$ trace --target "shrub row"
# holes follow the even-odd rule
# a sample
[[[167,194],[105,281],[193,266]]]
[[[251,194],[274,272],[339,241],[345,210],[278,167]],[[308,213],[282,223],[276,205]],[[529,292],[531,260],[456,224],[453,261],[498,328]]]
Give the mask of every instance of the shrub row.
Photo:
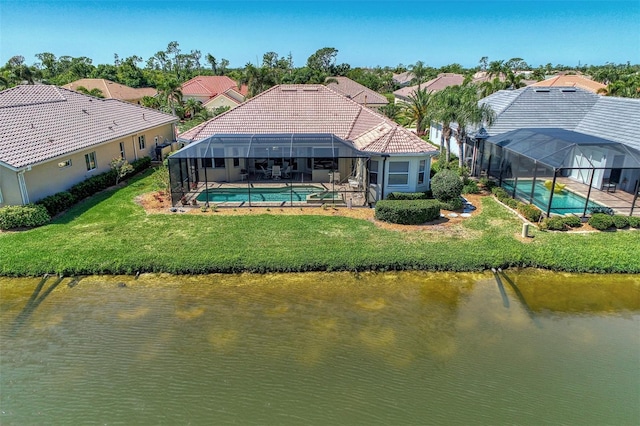
[[[431,190],[428,192],[393,192],[388,195],[387,200],[409,200],[428,199],[432,198]]]
[[[375,212],[375,218],[382,221],[399,224],[412,225],[420,224],[440,218],[440,203],[436,200],[421,200],[381,200],[376,203]]]
[[[493,195],[501,202],[511,208],[517,210],[521,214],[528,220],[532,222],[537,222],[540,220],[542,213],[540,209],[533,205],[520,202],[512,198],[503,188],[499,187],[493,187],[492,190]]]
[[[540,229],[547,230],[553,230],[562,231],[566,230],[570,228],[574,228],[581,227],[582,223],[579,217],[575,216],[554,216],[550,218],[546,218],[542,221],[540,225]]]
[[[44,225],[50,220],[50,216],[44,206],[31,204],[21,206],[7,206],[0,208],[0,229],[6,230],[11,229],[25,227],[34,227]]]
[[[94,176],[79,183],[73,186],[68,190],[57,193],[39,200],[36,204],[44,206],[50,216],[54,216],[66,210],[81,200],[107,188],[115,184],[117,175],[115,169],[110,171]],[[133,169],[133,173],[136,174],[148,168],[151,164],[151,159],[148,157],[144,157],[131,163]]]
[[[632,217],[620,215],[610,215],[606,213],[594,213],[591,217],[588,222],[589,225],[598,230],[606,230],[611,228],[622,229],[628,226],[635,228],[640,228],[640,217]]]

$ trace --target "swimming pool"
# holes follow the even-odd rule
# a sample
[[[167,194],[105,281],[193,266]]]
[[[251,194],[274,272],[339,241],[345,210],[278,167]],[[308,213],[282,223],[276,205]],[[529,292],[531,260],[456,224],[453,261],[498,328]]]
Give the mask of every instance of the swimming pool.
[[[575,193],[568,190],[563,190],[562,192],[553,194],[552,204],[550,213],[562,215],[571,213],[578,214],[583,214],[587,199]],[[533,196],[533,203],[545,213],[548,207],[550,192],[544,185],[544,181],[536,181]],[[533,180],[519,180],[517,183],[516,196],[529,201],[531,195]],[[503,181],[503,188],[512,195],[515,181]],[[588,209],[594,207],[601,207],[601,205],[590,200],[588,204]]]
[[[325,187],[313,186],[289,186],[285,187],[269,188],[270,187],[255,188],[231,188],[209,189],[199,194],[197,200],[201,202],[206,202],[206,201],[220,203],[225,202],[291,202],[305,202],[310,194],[319,194],[326,191]]]

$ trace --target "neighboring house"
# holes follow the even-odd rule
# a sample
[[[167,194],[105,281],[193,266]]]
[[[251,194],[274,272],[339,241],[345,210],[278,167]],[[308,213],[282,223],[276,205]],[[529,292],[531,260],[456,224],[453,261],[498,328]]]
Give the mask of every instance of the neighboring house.
[[[236,82],[227,76],[197,76],[182,84],[181,89],[184,101],[191,98],[200,101],[207,110],[212,111],[220,107],[225,107],[234,108],[245,100],[248,90],[247,86],[243,86],[239,88]]]
[[[464,81],[464,76],[460,74],[450,73],[442,73],[435,78],[421,84],[408,87],[404,87],[393,92],[396,103],[401,102],[410,102],[410,97],[417,91],[418,87],[422,90],[433,93],[433,92],[437,92],[447,87],[451,86],[462,85]]]
[[[516,90],[497,92],[479,101],[491,106],[497,117],[493,125],[486,128],[486,136],[491,140],[499,140],[500,136],[525,129],[537,129],[533,132],[540,141],[531,145],[531,150],[541,149],[543,139],[548,139],[555,134],[561,135],[566,140],[575,140],[580,147],[580,153],[566,150],[562,160],[563,168],[589,167],[593,168],[593,175],[578,177],[579,170],[571,170],[571,178],[588,184],[593,177],[592,186],[600,189],[608,179],[615,180],[618,189],[631,193],[640,179],[640,170],[638,166],[640,158],[640,99],[598,96],[593,92],[574,87],[546,87],[530,86]],[[550,157],[554,149],[545,146],[544,151]],[[469,129],[469,134],[474,135],[476,129]]]
[[[397,74],[393,74],[392,78],[395,83],[402,87],[408,86],[410,84],[414,77],[413,73],[410,71],[405,71],[405,72]]]
[[[364,106],[373,109],[377,109],[388,104],[388,101],[386,97],[346,77],[330,77],[326,86]]]
[[[85,179],[109,170],[111,159],[122,157],[130,161],[154,154],[155,145],[174,140],[174,124],[178,119],[170,115],[115,99],[100,99],[55,86],[45,85],[21,85],[0,92],[0,206],[27,204],[64,190]]]
[[[542,81],[531,84],[536,87],[575,87],[589,91],[593,93],[596,93],[607,88],[607,86],[603,84],[580,75],[558,75]]]
[[[157,90],[153,88],[133,88],[104,79],[84,78],[62,86],[63,88],[78,91],[78,87],[83,87],[89,91],[96,89],[100,90],[104,99],[117,99],[136,104],[140,104],[141,99],[145,96],[153,97],[157,95]]]
[[[343,178],[351,176],[354,160],[365,157],[369,159],[366,185],[373,201],[384,198],[392,191],[413,192],[429,190],[430,159],[438,153],[435,148],[393,121],[322,85],[278,85],[254,97],[237,107],[179,135],[177,140],[190,144],[170,158],[184,158],[202,169],[205,159],[210,164],[205,172],[207,179],[228,182],[242,181],[243,170],[251,170],[259,153],[277,151],[270,159],[283,160],[294,166],[292,172],[304,176],[310,176],[312,181],[327,182],[328,174],[337,168]],[[272,136],[274,141],[283,145],[257,147],[256,135]],[[190,149],[195,154],[199,145],[209,158],[184,156],[182,152]],[[337,145],[346,153],[337,156]]]

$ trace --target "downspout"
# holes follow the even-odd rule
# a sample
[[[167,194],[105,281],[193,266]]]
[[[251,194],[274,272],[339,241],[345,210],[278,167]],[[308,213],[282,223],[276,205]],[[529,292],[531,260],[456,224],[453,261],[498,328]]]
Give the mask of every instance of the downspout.
[[[385,188],[386,172],[386,163],[387,159],[389,156],[389,154],[382,154],[383,160],[382,178],[381,187],[381,198],[379,199],[384,200],[385,198],[385,191],[384,193]]]
[[[31,169],[30,165],[28,167],[17,172],[17,176],[23,205],[27,205],[30,202],[25,180],[24,179],[24,173],[31,170]]]

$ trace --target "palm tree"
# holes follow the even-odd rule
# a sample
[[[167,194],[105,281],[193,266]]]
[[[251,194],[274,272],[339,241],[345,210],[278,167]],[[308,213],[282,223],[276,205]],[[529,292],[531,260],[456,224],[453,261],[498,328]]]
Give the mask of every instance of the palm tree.
[[[452,134],[451,123],[456,122],[457,118],[458,98],[458,91],[460,86],[450,86],[434,94],[434,107],[432,113],[433,118],[443,124],[442,125],[441,150],[442,152],[444,149],[446,164],[448,165],[450,161],[451,150],[450,147],[450,141]]]
[[[417,83],[418,87],[418,90],[420,90],[421,83],[425,81],[428,75],[429,70],[422,61],[418,61],[413,65],[409,65],[409,69],[411,73],[414,77],[414,79]]]
[[[189,118],[194,118],[203,108],[202,104],[200,101],[193,98],[190,98],[185,102],[184,107],[185,116],[189,116]]]
[[[173,115],[176,115],[176,106],[182,105],[182,98],[181,85],[177,80],[173,78],[169,78],[161,82],[158,86],[158,95],[164,103],[171,111]]]
[[[425,89],[418,88],[415,92],[408,96],[409,102],[404,103],[401,105],[403,118],[407,121],[405,124],[410,126],[415,124],[417,136],[421,136],[425,135],[427,126],[430,125],[431,120],[430,111],[431,113],[432,94]]]
[[[456,119],[458,126],[456,133],[456,138],[459,150],[459,168],[463,167],[464,146],[467,139],[467,127],[482,125],[490,126],[495,121],[496,115],[492,108],[487,103],[479,104],[479,95],[474,86],[461,86],[459,92],[459,105]]]

